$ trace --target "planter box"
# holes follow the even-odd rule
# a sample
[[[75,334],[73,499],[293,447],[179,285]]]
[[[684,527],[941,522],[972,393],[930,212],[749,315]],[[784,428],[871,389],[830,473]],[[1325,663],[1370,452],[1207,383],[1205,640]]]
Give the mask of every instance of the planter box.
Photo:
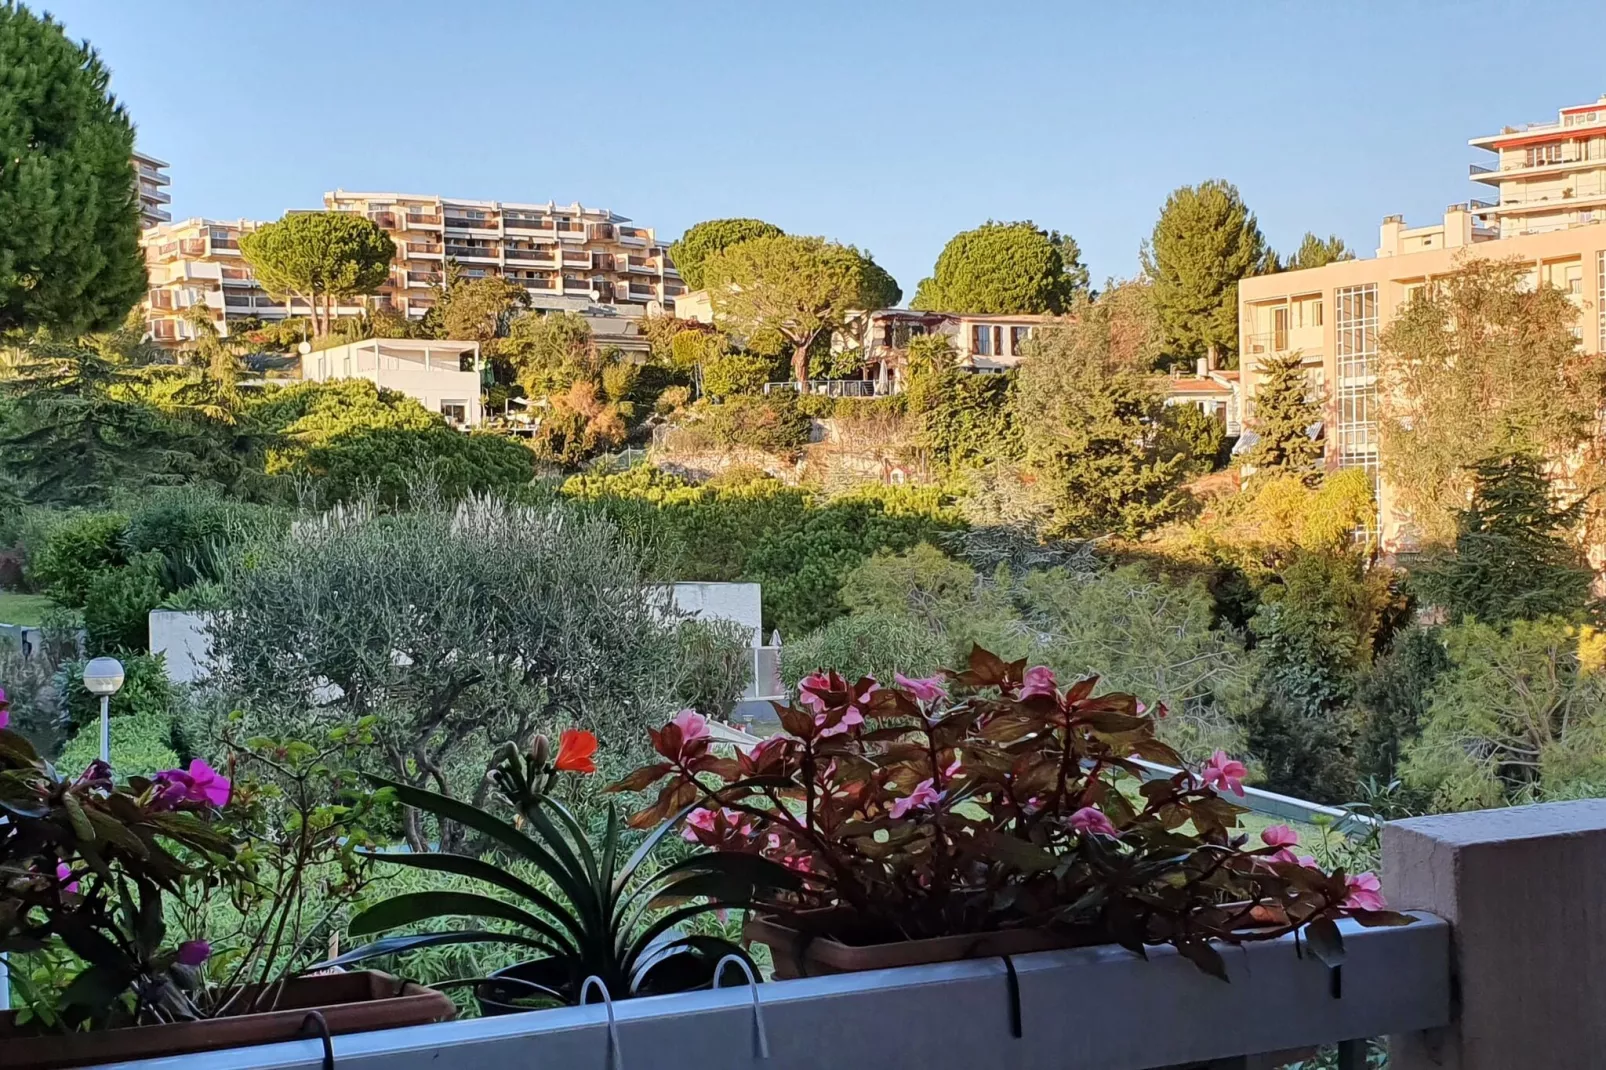
[[[824,936],[808,939],[797,930],[768,915],[749,914],[742,931],[746,940],[767,945],[771,950],[776,980],[972,959],[1096,945],[1109,942],[1105,933],[1093,930],[1018,929],[855,946]]]
[[[41,1034],[14,1026],[15,1012],[0,1015],[0,1064],[7,1070],[48,1070],[265,1044],[318,1035],[305,1029],[308,1012],[320,1011],[332,1036],[444,1021],[454,1018],[455,1007],[447,995],[373,970],[293,979],[286,984],[275,1010],[215,1019],[64,1034]]]

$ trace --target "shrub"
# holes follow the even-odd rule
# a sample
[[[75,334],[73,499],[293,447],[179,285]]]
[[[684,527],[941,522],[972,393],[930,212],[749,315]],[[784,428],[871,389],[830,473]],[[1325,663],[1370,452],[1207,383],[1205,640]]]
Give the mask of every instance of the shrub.
[[[83,616],[89,650],[98,653],[126,653],[143,652],[148,649],[148,620],[150,611],[157,608],[169,592],[161,580],[164,562],[161,553],[150,552],[137,555],[125,567],[100,572],[91,579],[84,600]]]
[[[37,552],[30,553],[29,568],[33,581],[64,606],[83,606],[90,581],[97,572],[126,564],[126,557],[122,537],[129,519],[123,512],[73,512],[48,529]]]
[[[1409,627],[1396,634],[1388,650],[1378,657],[1357,684],[1355,698],[1362,717],[1357,759],[1360,774],[1386,786],[1395,779],[1403,752],[1417,739],[1431,701],[1433,687],[1449,665],[1449,657],[1440,631],[1432,628]]]
[[[163,715],[138,714],[113,718],[110,722],[110,744],[111,764],[118,777],[149,776],[160,771],[179,767],[180,760],[172,745],[171,719]],[[100,755],[100,728],[98,719],[78,730],[67,742],[56,762],[64,774],[71,775],[83,770]]]
[[[780,676],[787,689],[795,691],[801,679],[816,671],[833,671],[852,681],[868,676],[890,684],[896,672],[911,677],[927,677],[949,658],[949,644],[945,638],[907,616],[888,613],[864,613],[837,619],[795,641],[783,644],[781,652]]]
[[[753,638],[748,628],[734,621],[693,619],[681,622],[676,631],[678,648],[675,702],[683,708],[694,708],[715,719],[728,720],[741,698],[754,671]]]
[[[706,357],[702,365],[702,388],[708,396],[718,399],[725,399],[743,395],[760,395],[765,384],[770,381],[775,370],[773,361],[768,358],[747,353],[726,353],[716,356]]]
[[[766,396],[732,396],[722,403],[704,408],[699,425],[719,444],[726,447],[740,446],[775,454],[788,454],[800,449],[810,441],[812,421],[800,408],[796,397],[790,390]]]
[[[676,385],[665,388],[659,395],[654,405],[654,411],[660,414],[667,415],[685,407],[690,401],[690,388],[683,385]]]
[[[232,500],[196,487],[159,488],[129,507],[129,523],[123,540],[130,555],[158,551],[163,557],[162,580],[171,591],[205,580],[215,580],[222,572],[220,555],[227,553],[231,547],[289,529],[290,515],[286,510]]]
[[[949,557],[928,542],[923,541],[899,554],[881,550],[849,572],[841,589],[841,600],[850,611],[906,615],[934,630],[942,630],[962,616],[971,607],[978,576],[972,568]]]
[[[179,701],[179,694],[168,677],[163,655],[140,655],[121,658],[125,672],[125,683],[109,702],[109,714],[114,718],[138,715],[159,716],[171,720]],[[75,730],[99,721],[99,700],[82,685],[82,673],[85,661],[77,660],[63,663],[57,670],[55,684],[58,694],[64,696],[68,723]]]

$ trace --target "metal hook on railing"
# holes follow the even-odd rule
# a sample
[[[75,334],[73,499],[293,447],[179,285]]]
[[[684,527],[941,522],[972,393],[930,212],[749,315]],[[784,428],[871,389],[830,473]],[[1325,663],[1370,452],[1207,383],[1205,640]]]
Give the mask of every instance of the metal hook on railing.
[[[587,993],[594,984],[600,991],[607,1015],[609,1054],[609,1065],[612,1070],[622,1070],[622,1056],[612,1000],[605,982],[598,975],[590,975],[583,981],[580,991],[579,1001],[581,1006],[585,1006]]]
[[[319,1010],[312,1010],[305,1015],[301,1027],[301,1033],[309,1033],[321,1040],[323,1052],[322,1070],[334,1070],[335,1064],[331,1033],[324,1015]]]
[[[1012,1037],[1020,1040],[1023,1036],[1023,1024],[1019,980],[1011,955],[1006,954],[999,956],[1005,965],[1009,1004],[1010,1028]]]
[[[714,972],[712,988],[721,988],[720,982],[726,963],[733,963],[739,966],[749,985],[752,997],[754,1029],[759,1060],[768,1060],[770,1056],[767,1032],[762,1012],[756,977],[750,965],[744,957],[736,954],[728,954],[717,962]]]

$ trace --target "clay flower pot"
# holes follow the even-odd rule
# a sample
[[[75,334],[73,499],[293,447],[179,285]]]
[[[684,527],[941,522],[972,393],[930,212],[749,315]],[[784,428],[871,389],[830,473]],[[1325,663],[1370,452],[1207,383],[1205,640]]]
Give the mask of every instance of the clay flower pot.
[[[446,994],[373,971],[292,978],[285,984],[273,1010],[205,1020],[61,1034],[43,1033],[15,1025],[15,1011],[0,1015],[0,1062],[9,1070],[53,1070],[279,1042],[320,1035],[315,1028],[308,1029],[309,1012],[320,1012],[331,1036],[450,1020],[456,1011]]]

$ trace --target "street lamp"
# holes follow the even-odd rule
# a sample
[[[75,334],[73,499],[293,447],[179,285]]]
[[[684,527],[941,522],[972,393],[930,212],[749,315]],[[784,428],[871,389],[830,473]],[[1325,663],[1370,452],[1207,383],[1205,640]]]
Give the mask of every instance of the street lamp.
[[[123,665],[116,659],[109,657],[97,657],[88,662],[83,671],[82,679],[86,689],[100,698],[100,717],[101,735],[100,757],[103,762],[110,763],[109,700],[123,685],[125,677]]]

